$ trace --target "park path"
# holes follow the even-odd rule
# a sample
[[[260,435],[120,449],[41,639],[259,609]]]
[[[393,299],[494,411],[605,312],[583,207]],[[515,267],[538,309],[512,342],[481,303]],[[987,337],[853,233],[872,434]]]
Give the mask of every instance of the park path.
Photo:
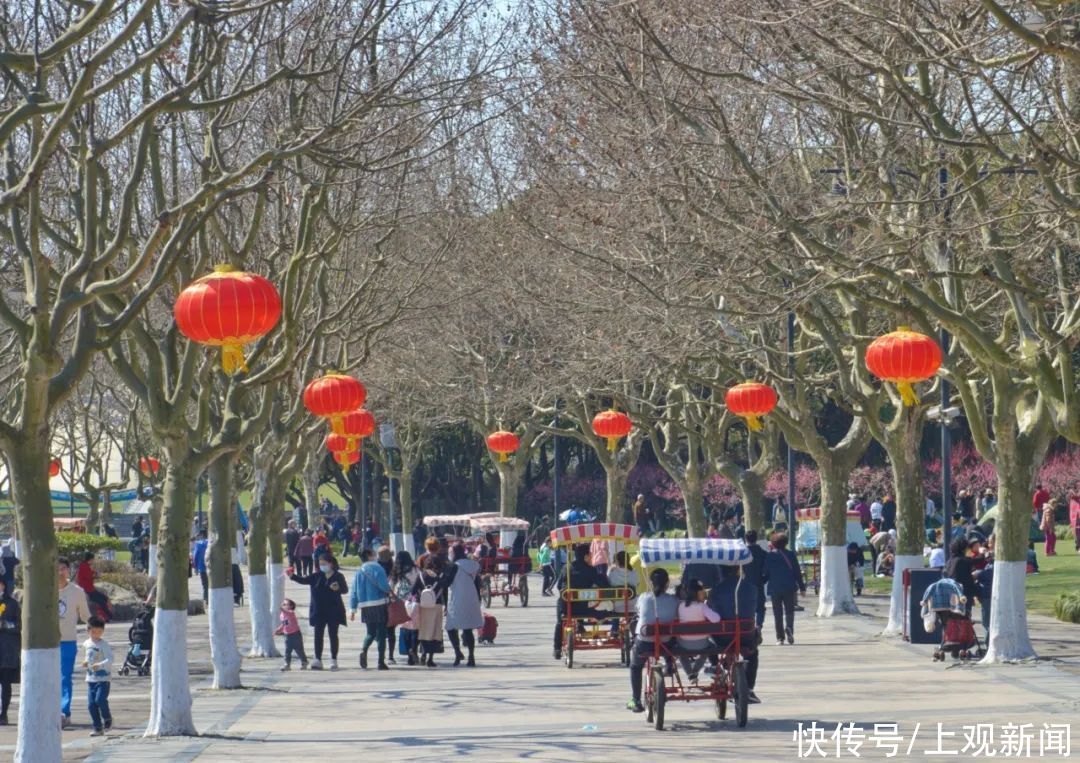
[[[1034,756],[1044,723],[1061,724],[1080,718],[1080,678],[1049,664],[997,668],[949,667],[930,661],[930,648],[875,638],[881,622],[871,617],[825,620],[799,615],[796,647],[764,644],[758,690],[764,704],[750,706],[750,724],[740,731],[731,721],[717,721],[710,703],[671,704],[667,712],[669,730],[657,732],[623,707],[629,695],[628,678],[613,651],[582,654],[572,672],[551,658],[553,600],[535,595],[529,608],[493,606],[501,625],[497,644],[478,648],[478,668],[397,668],[388,672],[360,671],[356,661],[363,628],[356,622],[344,631],[340,671],[280,673],[278,660],[245,660],[244,690],[221,692],[209,690],[205,617],[192,618],[193,689],[199,738],[142,740],[138,726],[145,723],[146,680],[121,679],[114,687],[123,721],[108,740],[89,740],[86,728],[65,734],[65,759],[112,763],[159,760],[190,761],[345,758],[358,755],[388,761],[441,761],[456,757],[550,761],[695,760],[732,756],[740,760],[788,760],[797,758],[796,727],[814,722],[827,729],[825,747],[834,758],[836,742],[828,739],[839,723],[854,723],[866,733],[861,757],[884,757],[888,747],[878,749],[873,724],[900,723],[901,757],[912,743],[912,759],[921,759],[938,744],[937,724],[957,736],[944,738],[943,749],[963,749],[965,724],[994,723],[1032,724]],[[236,612],[242,649],[248,642],[246,610]],[[286,594],[306,606],[306,590],[289,582]],[[79,685],[75,719],[85,721]],[[13,743],[13,733],[4,728],[0,743]]]

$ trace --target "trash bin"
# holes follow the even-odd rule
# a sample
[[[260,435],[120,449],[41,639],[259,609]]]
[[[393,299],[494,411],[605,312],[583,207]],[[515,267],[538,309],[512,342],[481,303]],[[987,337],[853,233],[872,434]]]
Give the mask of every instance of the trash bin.
[[[941,640],[940,627],[929,633],[924,629],[921,614],[921,600],[928,587],[933,583],[941,579],[943,571],[936,569],[909,568],[904,570],[903,575],[904,607],[904,639],[911,643],[924,644],[939,644]]]

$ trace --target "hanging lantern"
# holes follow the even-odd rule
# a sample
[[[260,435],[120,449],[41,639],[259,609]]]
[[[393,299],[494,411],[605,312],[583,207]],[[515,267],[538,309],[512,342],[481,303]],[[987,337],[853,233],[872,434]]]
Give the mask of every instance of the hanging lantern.
[[[326,437],[325,441],[326,449],[332,453],[341,453],[348,452],[354,449],[352,446],[352,441],[347,436],[331,433]]]
[[[142,474],[147,477],[155,476],[160,471],[160,462],[157,458],[151,457],[142,457],[139,462],[139,469]]]
[[[247,369],[243,353],[243,345],[252,343],[272,330],[281,316],[281,300],[276,287],[267,279],[257,274],[235,271],[230,265],[216,266],[214,272],[199,279],[185,288],[178,297],[173,311],[178,328],[188,339],[206,345],[222,347],[222,366],[225,373],[230,375]]]
[[[352,377],[340,374],[330,373],[314,380],[307,385],[303,394],[304,406],[314,415],[330,419],[333,432],[340,433],[341,420],[345,415],[360,408],[366,400],[366,390],[363,384]]]
[[[342,435],[349,439],[351,445],[346,449],[353,450],[359,446],[358,440],[364,439],[372,435],[376,428],[376,422],[372,414],[363,408],[359,408],[331,421],[332,430],[336,434]]]
[[[939,344],[930,337],[901,326],[898,330],[877,338],[868,346],[865,360],[867,368],[878,378],[896,384],[904,406],[918,406],[919,400],[912,384],[928,380],[936,374],[942,363],[942,353]]]
[[[359,451],[350,451],[346,452],[337,452],[333,453],[334,460],[343,468],[347,468],[359,462],[360,458],[360,454]]]
[[[745,382],[729,388],[725,394],[725,404],[730,411],[746,420],[748,428],[752,431],[760,431],[763,427],[760,417],[766,415],[775,409],[778,400],[776,391],[769,386],[758,382]]]
[[[619,440],[629,434],[633,427],[628,415],[613,409],[599,413],[593,418],[592,427],[596,436],[607,439],[608,450],[613,451],[617,450]]]
[[[493,452],[499,455],[499,462],[506,462],[511,454],[517,451],[520,446],[520,439],[510,431],[500,430],[489,435],[486,439],[487,446]]]
[[[61,468],[61,461],[55,458],[50,460],[48,473],[50,478],[56,477],[60,474]]]

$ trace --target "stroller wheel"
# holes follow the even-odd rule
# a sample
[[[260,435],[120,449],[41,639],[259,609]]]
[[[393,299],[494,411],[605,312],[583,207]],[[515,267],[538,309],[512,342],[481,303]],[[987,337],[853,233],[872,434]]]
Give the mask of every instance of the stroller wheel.
[[[119,671],[120,675],[124,675],[125,676],[129,674],[129,668],[126,666],[122,666]]]

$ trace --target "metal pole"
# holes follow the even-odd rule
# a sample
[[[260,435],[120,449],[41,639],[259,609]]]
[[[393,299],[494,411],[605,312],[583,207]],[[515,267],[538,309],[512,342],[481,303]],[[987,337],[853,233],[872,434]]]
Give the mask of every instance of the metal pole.
[[[200,475],[197,481],[198,511],[198,529],[203,530],[203,477]]]
[[[558,435],[553,435],[553,530],[558,524],[560,488],[560,475],[559,471],[560,461],[560,439]],[[558,417],[556,417],[553,423],[553,427],[558,427]]]
[[[389,500],[388,511],[389,515],[388,519],[388,523],[391,536],[396,532],[396,525],[395,492],[395,480],[392,474],[388,473],[388,482]],[[393,455],[392,451],[388,451],[388,457],[392,463]]]
[[[367,547],[366,521],[367,503],[367,454],[362,452],[359,464],[360,478],[359,518],[361,529],[361,544],[363,548]]]
[[[951,392],[949,382],[943,376],[941,380],[940,416],[942,505],[943,515],[943,544],[946,561],[948,559],[952,525],[951,433],[949,429],[946,410],[949,406]],[[944,291],[947,304],[952,305],[951,252],[948,237],[950,218],[948,203],[948,171],[943,160],[939,172],[939,199],[942,206],[942,217],[944,225],[940,244],[946,271],[944,279]],[[944,327],[940,330],[940,343],[943,357],[947,357],[949,344],[949,334]]]
[[[69,455],[70,472],[71,471],[69,483],[69,507],[70,517],[74,518],[74,492],[75,470],[75,460],[74,449]]]
[[[788,482],[787,489],[788,511],[788,536],[794,539],[795,523],[796,483],[795,478],[795,463],[794,452],[790,442],[785,436],[785,442],[787,449],[787,462]],[[787,336],[788,370],[789,375],[793,380],[795,371],[794,350],[795,312],[789,312],[787,318]]]

